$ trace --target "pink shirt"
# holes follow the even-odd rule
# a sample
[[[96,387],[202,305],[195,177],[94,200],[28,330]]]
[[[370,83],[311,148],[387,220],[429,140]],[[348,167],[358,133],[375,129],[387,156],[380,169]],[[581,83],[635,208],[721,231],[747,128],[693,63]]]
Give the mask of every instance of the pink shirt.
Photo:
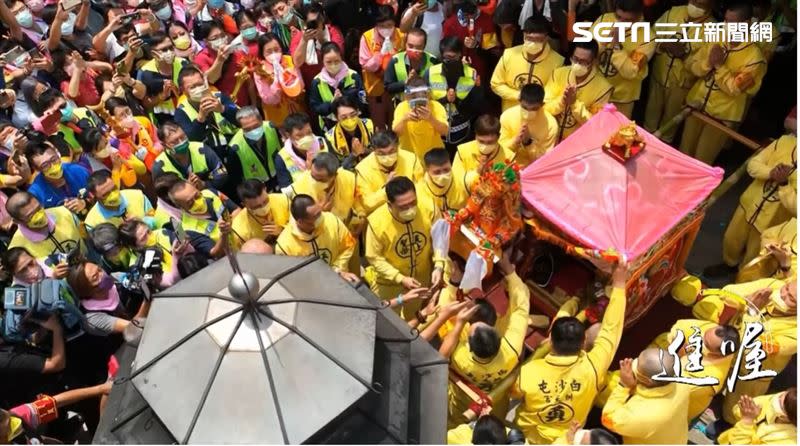
[[[67,96],[74,101],[78,107],[94,106],[100,103],[101,97],[95,85],[95,79],[97,75],[92,69],[86,69],[79,83],[79,95],[75,97],[72,97],[68,95],[70,80],[61,81],[61,91]]]

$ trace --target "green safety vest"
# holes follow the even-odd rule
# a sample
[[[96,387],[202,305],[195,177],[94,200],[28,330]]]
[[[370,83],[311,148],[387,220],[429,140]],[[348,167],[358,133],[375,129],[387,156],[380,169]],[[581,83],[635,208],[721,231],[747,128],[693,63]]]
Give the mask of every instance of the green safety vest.
[[[206,200],[209,209],[214,213],[215,217],[213,221],[193,216],[184,211],[182,212],[181,225],[185,231],[193,231],[207,236],[215,242],[220,239],[220,231],[216,220],[221,217],[223,212],[224,206],[220,198],[215,194],[208,190],[202,190],[201,193]]]
[[[408,74],[406,66],[406,52],[402,51],[395,55],[395,65],[394,63],[395,72],[398,81],[405,82],[408,78]],[[423,72],[431,66],[431,58],[433,57],[426,52],[423,53],[424,62],[418,75],[422,76]]]
[[[244,135],[244,130],[239,130],[230,141],[230,145],[237,147],[236,151],[241,164],[244,179],[249,179],[254,178],[262,181],[266,181],[275,175],[275,170],[273,158],[274,154],[281,149],[281,143],[277,131],[268,121],[264,121],[262,125],[264,129],[264,137],[266,140],[266,147],[264,151],[266,155],[268,166],[268,173],[267,171]]]
[[[433,99],[437,101],[447,96],[448,85],[445,77],[442,73],[443,67],[443,63],[430,67],[428,76]],[[458,80],[455,90],[457,98],[461,100],[465,99],[469,93],[475,86],[476,71],[467,65],[463,65],[464,73]]]
[[[238,128],[226,120],[224,116],[220,113],[214,112],[213,116],[219,130],[219,134],[222,139],[223,140],[218,143],[223,144],[227,143],[225,136],[232,136],[237,132]],[[191,121],[196,121],[199,112],[192,106],[187,97],[184,94],[179,101],[178,108],[183,110],[186,114],[188,119]]]
[[[64,123],[59,123],[58,132],[63,135],[64,139],[74,152],[81,153],[83,150],[75,135],[75,131]],[[88,108],[82,107],[73,109],[73,113],[79,120],[86,119],[91,123],[93,127],[97,127],[97,123],[92,114],[90,114]]]
[[[190,161],[192,172],[198,175],[204,173],[208,172],[208,167],[205,156],[199,151],[203,147],[203,143],[197,142],[189,142],[189,149]],[[165,150],[155,159],[162,162],[162,172],[173,172],[183,179],[186,179],[181,172],[175,165]]]
[[[326,103],[331,103],[334,99],[334,93],[329,84],[321,79],[319,74],[314,78],[318,80],[317,89],[320,95],[321,100]],[[349,68],[347,76],[344,79],[344,89],[355,86],[355,82],[353,78],[355,71]],[[333,112],[325,117],[333,121],[337,121]],[[320,128],[324,128],[323,116],[318,116]]]

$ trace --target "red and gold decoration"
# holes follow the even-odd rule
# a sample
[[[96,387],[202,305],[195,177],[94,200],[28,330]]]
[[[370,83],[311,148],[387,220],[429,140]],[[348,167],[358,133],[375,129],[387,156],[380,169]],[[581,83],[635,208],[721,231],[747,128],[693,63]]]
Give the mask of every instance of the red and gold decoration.
[[[645,148],[646,144],[638,133],[635,122],[632,122],[620,128],[603,146],[603,150],[614,158],[624,164],[631,158],[636,156]]]

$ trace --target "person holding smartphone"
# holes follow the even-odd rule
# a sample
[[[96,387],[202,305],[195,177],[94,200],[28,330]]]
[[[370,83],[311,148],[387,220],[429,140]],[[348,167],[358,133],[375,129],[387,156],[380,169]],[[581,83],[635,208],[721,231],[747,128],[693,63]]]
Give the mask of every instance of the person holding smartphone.
[[[336,43],[339,48],[344,48],[344,39],[340,30],[328,22],[323,8],[320,3],[313,3],[306,8],[306,16],[305,31],[294,33],[291,40],[290,49],[294,64],[301,72],[305,85],[310,85],[315,76],[320,73],[323,68],[323,58],[322,51],[323,45],[329,42]]]
[[[423,159],[426,153],[433,148],[445,148],[443,138],[449,134],[448,116],[447,112],[442,104],[437,101],[430,100],[430,90],[425,80],[415,76],[407,82],[403,101],[397,107],[394,113],[393,130],[400,138],[400,148],[414,152],[419,159]]]

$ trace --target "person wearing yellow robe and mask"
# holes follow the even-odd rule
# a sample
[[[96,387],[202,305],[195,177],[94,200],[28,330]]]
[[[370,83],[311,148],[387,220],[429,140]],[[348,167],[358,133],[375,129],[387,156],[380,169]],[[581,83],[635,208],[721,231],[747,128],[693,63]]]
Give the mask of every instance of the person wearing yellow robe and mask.
[[[386,203],[385,184],[394,177],[404,176],[416,182],[423,176],[423,169],[421,163],[413,152],[398,149],[398,136],[393,131],[379,131],[372,137],[372,145],[373,151],[355,167],[357,194],[360,200],[364,215],[369,215],[376,209]]]
[[[256,179],[247,179],[237,187],[237,192],[244,209],[235,216],[232,221],[232,235],[231,239],[234,249],[239,250],[248,240],[255,239],[263,240],[273,245],[277,238],[289,222],[289,200],[286,195],[277,193],[267,193],[266,186],[263,182]]]
[[[431,94],[429,86],[424,78],[414,77],[407,81],[403,101],[399,103],[395,109],[392,130],[400,137],[400,148],[414,152],[418,158],[422,158],[427,151],[434,148],[441,148],[445,147],[443,138],[449,134],[449,122],[447,112],[444,106],[439,102],[430,98]]]
[[[506,49],[494,70],[490,84],[492,91],[502,98],[502,110],[506,111],[519,103],[520,92],[525,85],[535,83],[544,86],[551,79],[553,71],[563,65],[564,58],[549,46],[548,37],[550,30],[549,22],[543,16],[535,15],[526,20],[523,26],[524,44]]]
[[[601,75],[607,79],[614,89],[611,99],[619,111],[629,118],[632,116],[635,101],[640,97],[642,82],[648,75],[648,62],[655,52],[655,43],[646,41],[646,32],[642,29],[636,27],[636,36],[632,35],[631,28],[626,29],[624,38],[620,38],[618,28],[613,28],[604,32],[610,33],[611,42],[599,42],[598,68]],[[649,26],[642,18],[643,10],[642,0],[617,0],[615,12],[602,15],[594,22],[593,31],[600,24],[608,25],[619,22],[642,24]]]
[[[728,127],[735,127],[743,120],[748,101],[758,92],[767,69],[767,65],[762,53],[755,43],[733,43],[706,43],[686,61],[686,65],[697,78],[686,99],[686,104],[703,113],[720,121]],[[726,134],[693,116],[689,116],[685,122],[680,145],[681,151],[707,164],[713,164],[727,140]],[[752,12],[751,2],[735,1],[727,5],[724,18],[726,23],[749,23]]]
[[[520,104],[503,112],[500,118],[501,129],[499,142],[501,146],[506,147],[515,152],[515,161],[523,168],[533,162],[555,146],[558,130],[558,124],[553,116],[544,109],[544,88],[538,84],[528,84],[523,87],[520,93]]]
[[[797,213],[796,195],[797,173],[797,138],[793,135],[784,135],[747,161],[747,172],[754,180],[741,196],[737,207],[723,236],[723,264],[711,266],[703,270],[703,275],[710,278],[729,274],[735,271],[738,265],[744,265],[758,255],[760,248],[761,234],[770,227],[785,222]]]
[[[99,170],[90,175],[87,185],[87,190],[95,197],[96,202],[87,215],[84,221],[87,230],[90,231],[100,223],[109,222],[119,227],[125,219],[138,218],[143,220],[149,225],[154,225],[152,218],[154,210],[149,200],[139,189],[127,189],[121,190],[115,185],[111,172],[107,170]]]
[[[74,249],[79,249],[81,253],[85,255],[87,251],[80,222],[74,214],[62,206],[51,208],[45,210],[34,196],[24,191],[18,191],[10,197],[6,203],[6,210],[12,219],[17,225],[17,230],[12,237],[8,247],[23,247],[36,259],[51,267],[64,262],[67,254]]]
[[[441,218],[445,213],[459,211],[466,203],[469,193],[463,178],[454,176],[449,154],[446,149],[432,149],[425,155],[424,160],[426,172],[423,178],[416,186],[418,207],[421,212],[426,214],[432,223]]]
[[[201,191],[188,181],[181,181],[176,183],[170,188],[169,197],[176,206],[182,210],[181,219],[181,224],[184,230],[190,235],[194,249],[211,258],[219,258],[223,256],[231,234],[231,220],[239,210],[228,198],[221,194],[206,189]]]
[[[473,177],[482,170],[484,166],[513,159],[515,155],[513,151],[499,144],[501,127],[499,119],[495,116],[486,114],[478,117],[475,123],[475,140],[459,145],[453,163],[453,175],[463,177],[466,185],[473,183],[467,178],[471,172]]]
[[[721,434],[716,442],[722,445],[729,444],[733,445],[748,444],[797,444],[797,387],[791,387],[786,391],[773,394],[752,397],[745,395],[741,397],[734,412],[737,421],[733,427]]]
[[[367,156],[372,136],[375,132],[374,125],[371,119],[361,117],[361,104],[353,98],[348,96],[343,96],[334,100],[332,107],[337,120],[336,125],[326,133],[326,139],[341,162],[344,168],[351,170],[362,160]]]
[[[702,42],[685,42],[680,25],[692,24],[693,28],[685,28],[687,33],[702,32],[697,26],[714,20],[712,14],[713,0],[690,0],[688,5],[676,6],[665,12],[656,22],[664,27],[670,24],[674,33],[675,42],[658,42],[653,60],[652,72],[644,122],[644,127],[650,132],[654,132],[680,112],[684,105],[684,101],[692,85],[696,79],[683,63],[701,48]],[[677,125],[661,135],[664,141],[672,141],[679,126]],[[662,27],[658,32],[664,32]]]
[[[554,70],[552,77],[545,87],[545,110],[555,118],[559,126],[557,142],[562,140],[571,134],[596,113],[610,100],[613,92],[613,87],[604,77],[598,74],[596,63],[598,51],[598,44],[594,41],[584,43],[576,41],[570,61],[571,65]]]
[[[294,197],[290,206],[292,219],[278,237],[275,248],[275,253],[279,255],[302,256],[318,256],[343,278],[352,283],[359,282],[358,276],[348,272],[348,266],[355,247],[355,240],[343,222],[332,213],[323,211],[321,205],[315,202],[311,195],[299,194]]]
[[[373,277],[368,277],[372,291],[382,300],[389,300],[397,297],[406,290],[439,285],[441,281],[444,268],[444,253],[434,254],[431,236],[431,221],[424,213],[418,211],[417,198],[414,183],[407,177],[399,176],[391,179],[385,186],[387,203],[381,206],[368,217],[365,244],[365,256],[372,271],[367,273]],[[407,320],[414,318],[420,305],[420,299],[402,304],[394,309]]]

